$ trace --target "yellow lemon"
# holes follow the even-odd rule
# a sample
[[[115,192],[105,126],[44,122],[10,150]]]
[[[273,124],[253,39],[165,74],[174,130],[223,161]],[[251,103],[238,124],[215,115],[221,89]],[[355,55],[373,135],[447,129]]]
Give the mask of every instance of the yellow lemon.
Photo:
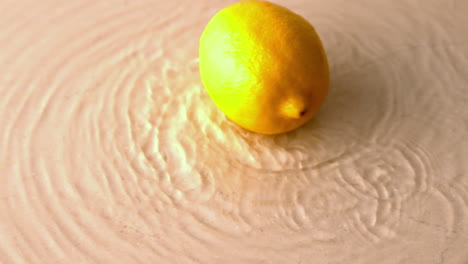
[[[265,1],[251,0],[236,3],[221,10],[208,23],[200,39],[199,59],[201,78],[208,93],[214,102],[229,119],[245,129],[264,134],[276,134],[290,131],[304,124],[314,116],[325,99],[329,88],[329,69],[326,55],[322,44],[313,26],[300,16],[285,8]]]

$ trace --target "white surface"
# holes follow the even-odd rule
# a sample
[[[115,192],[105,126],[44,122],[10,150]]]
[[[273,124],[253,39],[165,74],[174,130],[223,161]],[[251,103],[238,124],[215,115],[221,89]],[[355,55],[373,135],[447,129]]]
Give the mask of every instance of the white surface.
[[[323,41],[329,56],[332,78],[331,94],[318,117],[304,127],[289,134],[271,137],[247,133],[227,121],[206,95],[200,82],[197,60],[198,40],[204,26],[215,12],[233,1],[57,1],[7,1],[0,2],[0,263],[297,263],[468,264],[468,94],[468,2],[464,0],[331,1],[275,1],[301,14],[314,24]]]

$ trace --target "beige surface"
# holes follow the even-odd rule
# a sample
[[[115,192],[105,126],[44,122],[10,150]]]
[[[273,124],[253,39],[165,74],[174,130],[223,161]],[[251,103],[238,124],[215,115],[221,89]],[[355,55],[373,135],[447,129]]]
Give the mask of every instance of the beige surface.
[[[468,87],[468,2],[464,0],[330,1],[277,1],[304,16],[315,25],[324,42],[331,64],[332,90],[324,108],[314,121],[293,133],[272,137],[257,135],[242,131],[223,117],[204,92],[198,73],[197,52],[199,36],[210,17],[230,1],[164,1],[160,0],[118,1],[8,1],[0,4],[0,263],[269,263],[468,264]]]

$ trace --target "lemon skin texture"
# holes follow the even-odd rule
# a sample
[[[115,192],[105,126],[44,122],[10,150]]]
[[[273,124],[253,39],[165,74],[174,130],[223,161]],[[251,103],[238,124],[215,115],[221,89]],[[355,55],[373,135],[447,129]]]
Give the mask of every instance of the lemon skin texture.
[[[208,23],[200,39],[199,58],[201,79],[209,95],[220,110],[232,121],[245,129],[262,134],[278,134],[293,130],[301,126],[315,116],[326,97],[329,89],[329,67],[325,51],[321,41],[313,26],[302,17],[283,7],[266,1],[251,0],[238,2],[219,11]]]

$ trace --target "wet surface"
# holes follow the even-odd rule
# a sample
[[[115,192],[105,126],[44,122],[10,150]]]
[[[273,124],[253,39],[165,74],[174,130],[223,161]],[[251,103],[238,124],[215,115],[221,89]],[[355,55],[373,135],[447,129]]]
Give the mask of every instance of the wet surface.
[[[322,38],[330,60],[332,85],[328,99],[317,117],[300,129],[284,135],[264,136],[244,131],[229,121],[219,112],[203,89],[198,72],[198,40],[204,26],[215,12],[233,1],[77,1],[22,1],[1,2],[0,31],[0,181],[0,263],[9,263],[429,263],[468,263],[468,138],[468,39],[466,32],[468,5],[465,1],[363,1],[277,1],[311,20]]]

